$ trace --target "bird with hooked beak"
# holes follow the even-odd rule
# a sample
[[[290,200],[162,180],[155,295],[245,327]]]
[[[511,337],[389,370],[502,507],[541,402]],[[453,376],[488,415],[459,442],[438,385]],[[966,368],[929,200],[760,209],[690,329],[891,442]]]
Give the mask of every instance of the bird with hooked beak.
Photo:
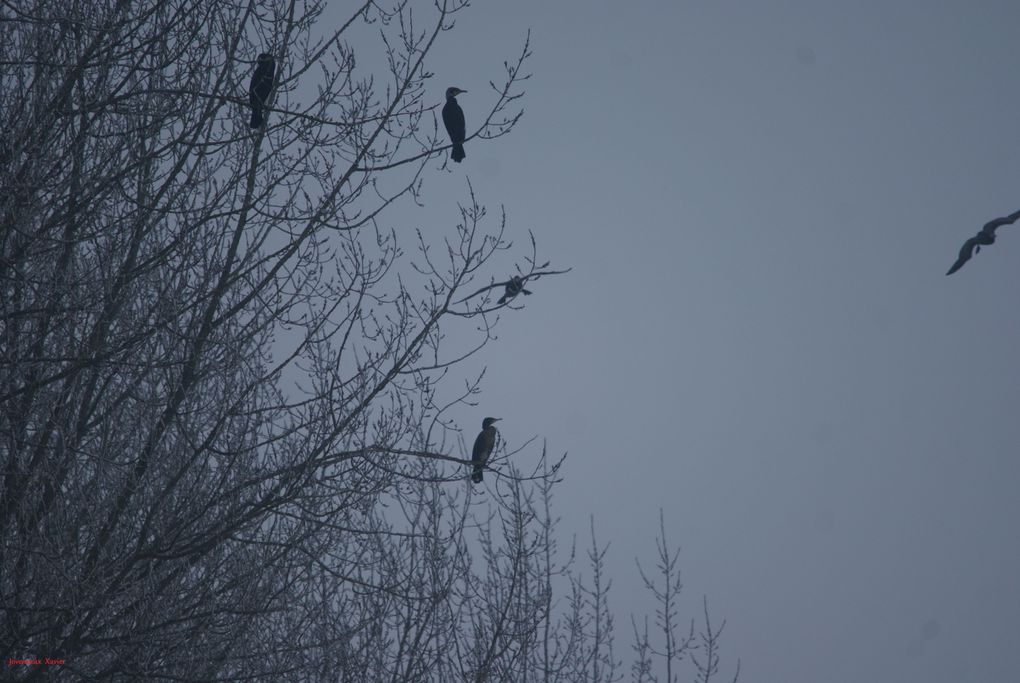
[[[951,275],[960,269],[975,253],[979,253],[982,245],[990,245],[995,243],[996,236],[995,232],[997,228],[1014,223],[1020,218],[1020,210],[1005,217],[995,219],[985,224],[977,234],[966,241],[960,251],[956,261],[945,275]]]
[[[468,92],[453,86],[446,90],[446,103],[442,110],[442,118],[452,144],[451,159],[459,164],[466,156],[463,146],[466,134],[466,127],[464,114],[456,99],[457,94]]]
[[[501,418],[486,417],[483,421],[482,430],[477,437],[473,446],[472,455],[473,472],[471,478],[473,483],[481,483],[483,479],[483,470],[496,444],[498,433],[493,424]]]

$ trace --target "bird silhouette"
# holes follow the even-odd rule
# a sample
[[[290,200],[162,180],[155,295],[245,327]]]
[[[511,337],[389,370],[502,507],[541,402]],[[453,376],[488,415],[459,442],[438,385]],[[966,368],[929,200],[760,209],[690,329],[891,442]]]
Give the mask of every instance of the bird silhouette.
[[[996,237],[995,232],[997,228],[1014,223],[1020,218],[1020,210],[1008,216],[995,219],[985,224],[977,234],[966,241],[960,250],[957,260],[945,275],[951,275],[960,269],[976,253],[980,252],[981,246],[994,244]]]
[[[466,156],[463,148],[466,132],[464,112],[457,102],[456,96],[461,93],[468,92],[455,87],[451,87],[446,90],[446,103],[442,111],[442,118],[452,144],[451,159],[459,164]]]
[[[495,446],[498,432],[492,424],[501,418],[486,417],[483,421],[482,426],[482,430],[477,437],[474,444],[472,452],[472,458],[473,470],[471,480],[475,483],[481,483],[483,480],[483,470]]]
[[[264,111],[271,93],[275,74],[275,61],[273,56],[267,53],[263,53],[258,56],[258,62],[252,77],[249,90],[249,100],[252,111],[250,127],[254,129],[261,127],[265,120]]]
[[[514,298],[519,294],[529,295],[532,293],[523,287],[524,279],[520,276],[513,276],[506,284],[504,294],[498,301],[499,305]]]

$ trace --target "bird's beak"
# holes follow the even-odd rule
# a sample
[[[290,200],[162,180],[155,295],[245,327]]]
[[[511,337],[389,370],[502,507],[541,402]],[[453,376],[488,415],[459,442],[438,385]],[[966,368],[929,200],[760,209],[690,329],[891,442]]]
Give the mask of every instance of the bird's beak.
[[[463,90],[459,90],[458,93],[459,94],[467,93],[469,91]]]
[[[493,421],[499,421],[502,419],[500,418],[494,418]]]

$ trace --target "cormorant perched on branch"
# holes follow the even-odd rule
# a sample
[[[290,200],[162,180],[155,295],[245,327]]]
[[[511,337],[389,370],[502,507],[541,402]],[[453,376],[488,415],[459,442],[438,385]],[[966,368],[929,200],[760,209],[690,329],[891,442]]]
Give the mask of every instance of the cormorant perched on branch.
[[[514,298],[519,294],[529,295],[532,293],[523,287],[524,281],[521,276],[514,276],[505,284],[505,293],[498,301],[499,305]]]
[[[483,421],[483,428],[477,437],[474,444],[472,452],[472,462],[474,466],[472,474],[472,482],[477,483],[481,483],[483,479],[483,469],[495,446],[498,433],[493,424],[501,418],[486,417]]]
[[[442,118],[452,144],[451,159],[459,164],[466,156],[463,148],[466,132],[465,119],[463,111],[457,102],[456,96],[461,93],[468,92],[455,87],[451,87],[446,90],[446,103],[442,111]]]
[[[267,104],[273,85],[275,73],[275,59],[270,53],[263,53],[258,56],[258,62],[250,84],[249,99],[252,110],[250,126],[254,129],[261,127],[264,123],[265,119],[263,111]]]
[[[997,228],[1014,223],[1020,218],[1020,210],[1008,216],[995,219],[987,223],[983,227],[976,235],[965,242],[956,261],[945,275],[951,275],[962,267],[975,253],[979,253],[982,245],[990,245],[995,243],[995,232]]]

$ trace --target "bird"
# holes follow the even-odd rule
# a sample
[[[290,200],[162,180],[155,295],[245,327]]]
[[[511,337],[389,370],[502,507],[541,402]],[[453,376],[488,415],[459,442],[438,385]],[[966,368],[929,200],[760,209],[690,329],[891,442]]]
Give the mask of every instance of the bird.
[[[473,470],[471,478],[473,483],[481,483],[483,479],[483,470],[495,446],[498,433],[493,424],[501,418],[486,417],[483,421],[482,426],[482,430],[476,438],[472,451],[472,458]]]
[[[250,127],[254,129],[260,128],[265,120],[264,113],[273,85],[275,73],[275,59],[270,53],[263,53],[258,56],[257,66],[252,76],[249,91],[249,99],[252,111]]]
[[[466,156],[463,147],[466,131],[464,114],[456,99],[457,94],[468,92],[455,87],[451,87],[446,90],[446,103],[442,111],[442,118],[452,144],[451,159],[459,164]]]
[[[995,219],[985,224],[977,234],[966,241],[960,250],[957,260],[945,275],[951,275],[960,269],[975,253],[979,253],[982,245],[990,245],[995,243],[995,232],[997,228],[1014,223],[1020,218],[1020,210],[1008,216]]]
[[[504,295],[498,300],[499,305],[514,298],[519,294],[529,295],[532,293],[523,287],[524,279],[520,276],[514,276],[506,283]]]

